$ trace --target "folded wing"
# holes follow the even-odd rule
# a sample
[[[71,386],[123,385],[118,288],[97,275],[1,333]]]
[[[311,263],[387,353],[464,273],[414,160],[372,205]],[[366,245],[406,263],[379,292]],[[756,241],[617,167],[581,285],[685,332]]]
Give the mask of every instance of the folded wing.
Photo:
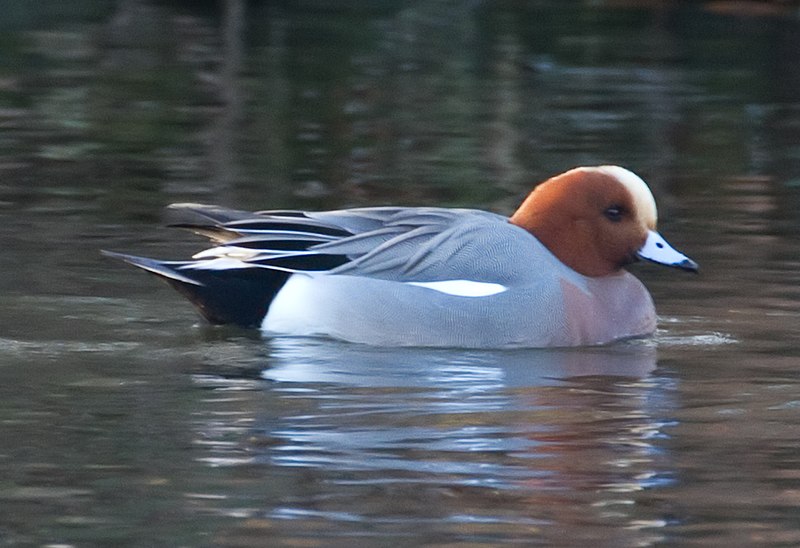
[[[245,326],[257,325],[265,316],[274,297],[291,275],[342,275],[368,277],[411,283],[447,281],[466,272],[473,272],[472,281],[504,283],[490,261],[478,260],[486,249],[493,249],[493,256],[502,258],[502,251],[493,243],[495,231],[517,230],[502,217],[481,211],[461,209],[383,207],[321,212],[274,210],[253,213],[200,204],[176,204],[169,207],[180,220],[172,225],[208,237],[215,245],[198,253],[188,261],[163,261],[114,253],[107,254],[159,276],[194,303],[211,323],[232,323]],[[506,236],[496,241],[509,241]]]

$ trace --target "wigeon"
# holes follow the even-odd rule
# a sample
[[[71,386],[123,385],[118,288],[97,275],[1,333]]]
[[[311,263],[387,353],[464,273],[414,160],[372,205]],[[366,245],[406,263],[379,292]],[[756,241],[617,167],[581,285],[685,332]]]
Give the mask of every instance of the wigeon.
[[[181,225],[211,239],[215,245],[186,261],[164,261],[106,252],[162,278],[196,305],[202,315],[212,323],[260,327],[265,333],[299,336],[320,336],[374,345],[485,348],[595,345],[654,333],[657,318],[651,297],[641,282],[623,268],[639,258],[695,272],[698,264],[670,246],[656,231],[657,212],[654,198],[643,179],[619,166],[579,167],[539,183],[510,218],[480,210],[425,207],[373,207],[320,212],[290,211],[262,211],[254,213],[196,204],[173,204],[197,220]]]

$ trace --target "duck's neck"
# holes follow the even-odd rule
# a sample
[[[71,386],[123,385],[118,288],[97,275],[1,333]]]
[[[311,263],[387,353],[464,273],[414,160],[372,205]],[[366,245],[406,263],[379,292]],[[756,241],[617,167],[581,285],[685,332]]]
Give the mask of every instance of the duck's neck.
[[[597,245],[597,235],[589,223],[569,209],[564,208],[561,204],[555,205],[553,193],[549,193],[546,182],[534,190],[510,218],[511,223],[524,229],[535,237],[564,264],[583,275],[591,277],[599,277],[614,274],[620,270],[621,265],[608,261],[601,253]]]

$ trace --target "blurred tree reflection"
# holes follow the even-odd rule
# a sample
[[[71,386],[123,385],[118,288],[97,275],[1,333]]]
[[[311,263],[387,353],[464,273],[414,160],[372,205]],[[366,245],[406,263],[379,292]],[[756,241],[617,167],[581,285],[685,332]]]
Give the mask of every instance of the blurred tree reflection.
[[[428,2],[291,2],[110,0],[103,2],[70,0],[60,3],[8,2],[0,59],[0,140],[8,184],[21,192],[34,192],[25,182],[35,180],[40,188],[73,189],[115,203],[125,200],[136,211],[154,211],[166,202],[189,199],[249,205],[322,207],[389,202],[485,205],[507,212],[536,179],[581,163],[615,162],[636,168],[666,195],[678,174],[710,172],[796,177],[800,67],[797,63],[798,19],[781,13],[765,17],[725,12],[705,3],[483,3],[436,0]]]

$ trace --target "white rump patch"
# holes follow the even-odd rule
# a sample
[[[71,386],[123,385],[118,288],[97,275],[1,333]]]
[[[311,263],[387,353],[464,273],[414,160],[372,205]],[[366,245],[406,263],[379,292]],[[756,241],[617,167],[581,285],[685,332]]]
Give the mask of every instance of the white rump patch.
[[[411,285],[431,289],[443,293],[456,296],[471,297],[482,297],[489,296],[505,292],[508,288],[500,284],[487,282],[480,282],[468,280],[445,280],[447,281],[424,282],[405,282]]]

